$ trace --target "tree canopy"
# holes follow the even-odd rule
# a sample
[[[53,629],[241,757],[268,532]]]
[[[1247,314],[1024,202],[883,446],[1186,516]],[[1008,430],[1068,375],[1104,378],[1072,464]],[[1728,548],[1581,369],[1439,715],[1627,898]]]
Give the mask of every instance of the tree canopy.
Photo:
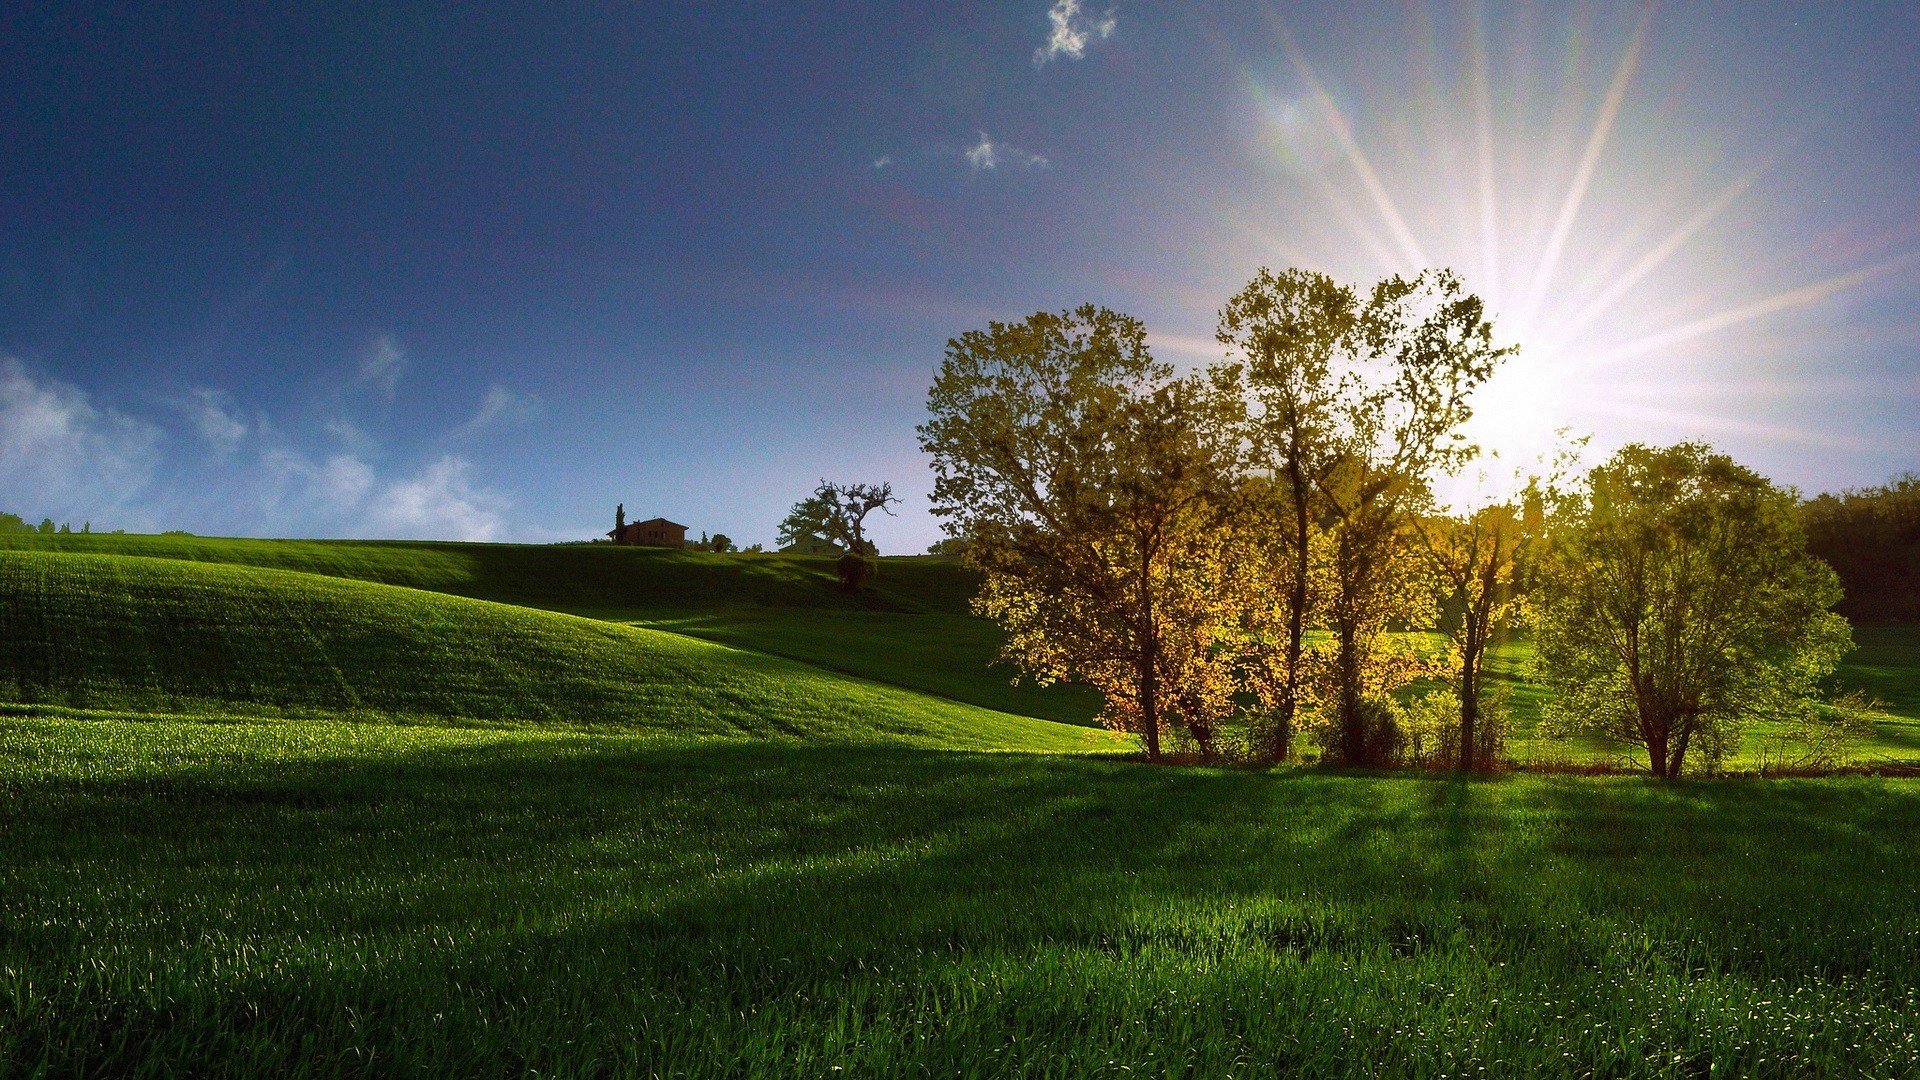
[[[1537,580],[1537,664],[1557,693],[1548,715],[1561,731],[1589,730],[1644,749],[1655,776],[1678,777],[1693,758],[1711,768],[1734,747],[1745,724],[1756,719],[1804,720],[1813,714],[1816,686],[1852,645],[1847,622],[1828,610],[1841,596],[1833,570],[1807,552],[1793,495],[1703,444],[1666,447],[1627,446],[1589,474],[1586,491],[1564,509]]]
[[[841,484],[823,480],[813,493],[793,506],[788,515],[778,526],[778,540],[782,545],[792,544],[808,536],[817,536],[837,543],[851,554],[868,557],[877,555],[877,548],[866,536],[864,524],[868,516],[876,510],[892,515],[890,507],[900,501],[893,495],[890,483],[865,483]]]

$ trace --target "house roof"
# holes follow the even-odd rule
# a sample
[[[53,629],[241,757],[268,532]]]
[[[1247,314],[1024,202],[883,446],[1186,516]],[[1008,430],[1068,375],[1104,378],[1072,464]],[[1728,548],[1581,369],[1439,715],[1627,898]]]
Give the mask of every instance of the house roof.
[[[634,525],[659,525],[676,528],[684,530],[688,528],[687,526],[659,517],[631,523],[630,527]]]

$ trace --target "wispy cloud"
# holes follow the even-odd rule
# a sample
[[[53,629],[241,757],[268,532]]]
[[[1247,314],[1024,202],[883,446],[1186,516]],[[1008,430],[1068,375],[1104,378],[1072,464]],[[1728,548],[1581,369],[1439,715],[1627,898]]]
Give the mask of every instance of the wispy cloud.
[[[360,506],[376,484],[374,469],[352,453],[336,453],[317,460],[289,447],[273,447],[262,452],[260,461],[268,486],[262,497],[268,509],[286,515],[337,518],[350,514]]]
[[[191,427],[216,452],[229,453],[235,450],[248,434],[249,426],[232,397],[224,391],[211,388],[196,388],[172,400],[171,404],[184,416]]]
[[[148,484],[159,461],[163,434],[155,425],[94,404],[83,389],[34,372],[18,359],[0,356],[0,504],[23,514],[86,514],[125,505]]]
[[[409,473],[383,478],[371,464],[345,451],[316,459],[291,448],[277,447],[263,452],[260,461],[264,481],[260,509],[267,525],[277,528],[321,529],[345,535],[374,538],[496,540],[504,536],[509,499],[478,481],[473,464],[459,455],[445,454]]]
[[[1079,0],[1054,0],[1048,10],[1049,33],[1046,42],[1034,51],[1034,65],[1040,66],[1056,58],[1082,59],[1091,42],[1112,37],[1117,29],[1117,18],[1111,10],[1097,17],[1087,15]]]
[[[500,495],[474,482],[472,464],[457,456],[445,455],[411,477],[389,484],[370,501],[366,521],[379,535],[400,538],[433,537],[477,541],[497,540],[502,532],[502,515],[508,504]]]
[[[883,170],[894,164],[894,158],[890,155],[883,154],[873,159],[872,164],[873,169],[878,170]]]
[[[450,433],[450,437],[456,439],[467,438],[497,427],[528,422],[539,414],[542,404],[536,396],[522,394],[502,386],[494,385],[485,395],[473,416],[461,424]]]
[[[382,332],[375,335],[361,356],[358,367],[358,381],[360,385],[377,391],[389,399],[394,395],[398,382],[404,375],[408,366],[407,354],[392,334]]]
[[[961,156],[974,172],[991,172],[1002,168],[1045,169],[1050,167],[1050,162],[1045,156],[1031,153],[1005,143],[994,141],[985,131],[978,133],[978,141],[961,151]]]

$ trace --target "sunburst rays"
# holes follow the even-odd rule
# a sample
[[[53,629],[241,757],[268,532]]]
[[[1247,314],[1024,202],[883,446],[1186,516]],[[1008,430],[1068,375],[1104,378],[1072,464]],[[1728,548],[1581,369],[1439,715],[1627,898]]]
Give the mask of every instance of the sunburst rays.
[[[1413,20],[1427,39],[1425,56],[1458,58],[1449,76],[1405,81],[1436,100],[1380,100],[1344,93],[1276,12],[1270,12],[1277,52],[1333,150],[1321,168],[1294,169],[1288,178],[1322,216],[1322,265],[1358,275],[1454,265],[1488,301],[1502,335],[1523,350],[1483,393],[1475,434],[1514,451],[1545,442],[1558,426],[1599,418],[1645,422],[1665,433],[1727,434],[1789,446],[1837,447],[1851,440],[1740,411],[1753,406],[1709,391],[1749,376],[1734,351],[1759,331],[1788,330],[1779,320],[1920,268],[1912,237],[1877,236],[1844,252],[1772,247],[1728,224],[1741,210],[1743,227],[1767,216],[1764,190],[1792,145],[1739,165],[1701,141],[1662,153],[1621,142],[1661,27],[1652,3],[1617,7],[1589,27],[1584,10],[1547,37],[1563,47],[1560,66],[1537,62],[1525,37],[1498,40],[1484,0],[1457,0],[1438,18]],[[1673,381],[1672,400],[1652,402],[1620,383],[1638,370]],[[1381,135],[1410,123],[1425,128],[1410,150]],[[1300,237],[1297,222],[1256,224],[1253,235]],[[1791,385],[1796,374],[1777,357],[1773,381]],[[1673,181],[1653,199],[1645,195],[1663,177]]]

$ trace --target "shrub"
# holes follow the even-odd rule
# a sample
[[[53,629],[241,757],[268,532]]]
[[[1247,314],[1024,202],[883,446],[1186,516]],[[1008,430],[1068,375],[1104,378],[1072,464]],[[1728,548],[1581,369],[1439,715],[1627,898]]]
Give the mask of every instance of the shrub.
[[[855,593],[875,576],[877,568],[872,560],[859,555],[850,553],[840,557],[836,565],[841,589],[848,593]]]

